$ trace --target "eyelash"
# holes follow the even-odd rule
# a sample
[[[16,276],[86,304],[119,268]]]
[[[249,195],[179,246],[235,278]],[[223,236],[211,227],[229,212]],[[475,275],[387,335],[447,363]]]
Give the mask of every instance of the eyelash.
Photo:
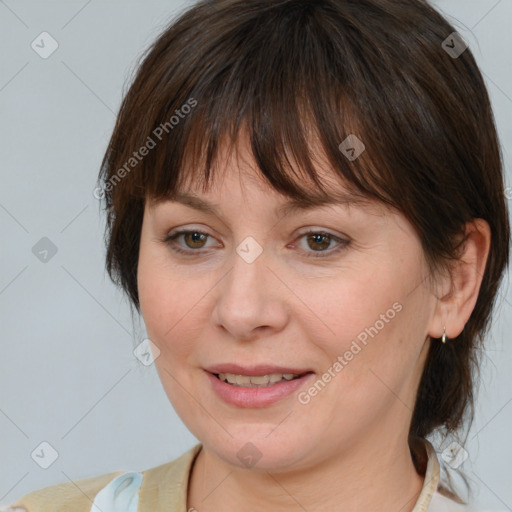
[[[300,234],[298,239],[311,235],[317,235],[326,236],[334,241],[339,242],[339,246],[328,251],[314,251],[310,254],[306,254],[306,258],[326,258],[342,251],[350,244],[349,240],[339,238],[327,232],[310,230],[304,233]],[[201,251],[200,249],[196,250],[192,249],[188,250],[184,250],[176,246],[176,240],[180,235],[189,234],[197,234],[209,236],[208,234],[197,230],[181,230],[164,238],[162,241],[174,251],[187,256],[193,256],[193,253],[197,253]]]

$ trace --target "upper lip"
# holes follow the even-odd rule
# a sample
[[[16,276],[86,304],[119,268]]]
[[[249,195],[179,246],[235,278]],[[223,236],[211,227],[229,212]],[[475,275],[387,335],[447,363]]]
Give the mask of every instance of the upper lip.
[[[313,371],[307,368],[289,367],[270,365],[264,364],[252,366],[243,366],[232,363],[221,363],[213,366],[206,367],[205,370],[213,374],[228,373],[237,375],[256,376],[260,376],[274,374],[291,374],[300,375]]]

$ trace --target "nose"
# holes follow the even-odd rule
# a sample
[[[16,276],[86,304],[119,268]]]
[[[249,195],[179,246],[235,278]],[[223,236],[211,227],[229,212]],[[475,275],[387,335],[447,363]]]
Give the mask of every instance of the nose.
[[[213,311],[213,319],[216,325],[230,333],[233,338],[241,340],[249,340],[265,331],[272,333],[278,332],[283,329],[288,321],[288,314],[287,299],[291,294],[276,271],[271,268],[269,259],[264,251],[251,262],[251,258],[247,258],[243,252],[234,251],[232,257],[232,265],[230,269],[218,285],[216,301]]]

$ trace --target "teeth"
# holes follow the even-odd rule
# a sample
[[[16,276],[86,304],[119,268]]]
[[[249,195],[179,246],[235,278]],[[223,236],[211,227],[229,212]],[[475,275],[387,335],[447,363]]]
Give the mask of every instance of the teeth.
[[[223,381],[238,387],[264,387],[284,380],[288,381],[299,377],[299,375],[291,374],[272,374],[260,376],[252,376],[238,375],[227,373],[219,373],[219,379]]]

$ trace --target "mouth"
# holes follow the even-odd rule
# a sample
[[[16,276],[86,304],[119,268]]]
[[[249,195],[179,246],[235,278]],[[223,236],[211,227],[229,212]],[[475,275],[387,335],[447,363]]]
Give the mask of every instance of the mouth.
[[[300,374],[288,373],[272,373],[264,375],[247,375],[228,373],[213,373],[214,376],[221,381],[235,387],[253,388],[268,387],[284,382],[288,382],[302,377],[313,372],[305,372]]]
[[[237,365],[229,363],[207,368],[205,372],[209,379],[212,391],[222,400],[228,404],[240,408],[260,408],[270,406],[292,395],[314,379],[314,372],[309,369],[288,367],[272,365],[262,365],[250,367]]]

